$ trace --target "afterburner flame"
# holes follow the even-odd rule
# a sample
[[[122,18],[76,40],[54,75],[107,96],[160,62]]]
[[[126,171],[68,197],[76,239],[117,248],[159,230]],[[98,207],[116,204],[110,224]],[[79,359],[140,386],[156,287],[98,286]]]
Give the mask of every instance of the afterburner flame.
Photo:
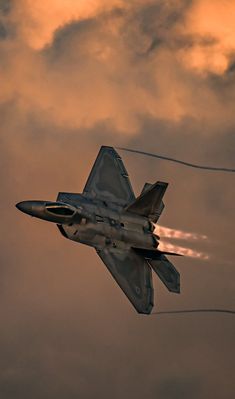
[[[207,239],[207,236],[205,235],[201,235],[196,233],[186,232],[181,230],[173,229],[166,227],[158,225],[155,225],[155,228],[154,233],[160,236],[160,237],[167,238],[181,239],[190,240],[203,240]]]
[[[205,253],[194,250],[190,249],[192,248],[187,248],[171,244],[171,243],[165,241],[161,241],[158,247],[159,250],[164,251],[178,253],[182,255],[194,258],[205,260],[209,259],[209,255],[205,254]]]
[[[160,238],[181,239],[189,241],[206,240],[208,236],[195,233],[187,232],[162,226],[155,225],[154,233],[160,236]],[[208,255],[202,252],[188,248],[172,244],[165,240],[161,240],[158,249],[162,251],[173,252],[181,254],[185,256],[206,260],[206,259],[210,259]]]

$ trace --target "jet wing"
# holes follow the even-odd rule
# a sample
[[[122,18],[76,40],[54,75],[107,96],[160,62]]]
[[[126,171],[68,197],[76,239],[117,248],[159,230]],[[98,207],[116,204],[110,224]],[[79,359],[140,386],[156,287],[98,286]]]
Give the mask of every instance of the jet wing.
[[[143,313],[150,314],[153,306],[153,298],[152,275],[151,268],[145,259],[137,254],[131,249],[124,250],[103,248],[105,249],[97,250],[98,254],[114,278],[135,308],[138,313]]]
[[[90,174],[84,189],[83,194],[88,197],[100,199],[104,201],[117,203],[118,205],[125,206],[136,198],[135,197],[130,182],[127,172],[119,155],[112,147],[102,146]]]

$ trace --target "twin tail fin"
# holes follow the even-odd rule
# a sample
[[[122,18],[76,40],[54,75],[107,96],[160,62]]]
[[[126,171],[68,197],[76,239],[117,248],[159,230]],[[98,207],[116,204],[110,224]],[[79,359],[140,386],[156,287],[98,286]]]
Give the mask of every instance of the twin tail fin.
[[[159,181],[154,184],[145,183],[144,187],[140,195],[130,204],[124,209],[127,211],[138,215],[147,217],[154,222],[158,220],[164,208],[164,205],[162,199],[168,186],[168,183]]]

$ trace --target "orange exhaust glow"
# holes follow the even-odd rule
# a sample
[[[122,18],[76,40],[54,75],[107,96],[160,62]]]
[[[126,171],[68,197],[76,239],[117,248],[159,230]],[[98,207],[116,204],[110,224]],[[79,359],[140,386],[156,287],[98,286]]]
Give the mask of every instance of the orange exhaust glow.
[[[195,233],[185,232],[181,230],[172,229],[167,227],[156,225],[155,228],[154,233],[164,238],[182,239],[189,240],[206,240],[207,238],[207,236],[206,235],[202,235]]]
[[[166,251],[178,253],[182,255],[203,260],[207,260],[209,259],[209,255],[205,254],[205,253],[190,249],[191,248],[187,248],[171,244],[171,243],[165,241],[161,241],[158,247],[158,249],[162,251]]]
[[[196,258],[204,260],[209,259],[208,255],[202,252],[188,248],[182,247],[168,242],[163,238],[175,239],[181,239],[189,241],[206,240],[208,236],[195,233],[187,232],[162,226],[155,225],[154,233],[164,239],[162,241],[161,239],[158,249],[162,251],[166,251],[178,253],[189,257]]]

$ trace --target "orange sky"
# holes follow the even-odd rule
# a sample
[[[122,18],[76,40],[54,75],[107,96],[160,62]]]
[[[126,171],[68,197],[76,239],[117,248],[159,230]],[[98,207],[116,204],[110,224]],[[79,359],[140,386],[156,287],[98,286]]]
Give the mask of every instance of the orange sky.
[[[199,72],[212,72],[220,74],[224,72],[228,66],[230,56],[233,52],[235,47],[235,29],[234,25],[235,3],[230,0],[198,0],[192,2],[192,6],[188,10],[184,19],[184,24],[179,27],[183,34],[195,36],[199,38],[198,42],[192,48],[183,50],[183,60],[188,63],[189,67],[193,68]],[[125,10],[136,7],[145,3],[139,0],[128,3],[122,0],[114,0],[110,1],[104,0],[50,0],[50,8],[47,1],[33,2],[30,0],[18,0],[15,5],[11,18],[18,26],[18,31],[22,39],[35,50],[39,50],[51,44],[54,35],[57,30],[74,21],[81,21],[85,19],[95,17],[103,13],[107,13],[118,8]],[[206,38],[214,42],[207,45],[199,42]],[[150,4],[154,2],[149,1]]]
[[[1,323],[0,346],[0,399],[43,399],[92,398],[113,399],[180,399],[234,398],[234,323],[229,316],[207,315],[177,316],[159,319],[156,315],[148,318],[137,315],[92,249],[63,239],[54,225],[28,217],[15,209],[15,203],[29,199],[55,200],[58,191],[81,192],[93,162],[101,145],[136,148],[197,164],[234,167],[235,129],[234,110],[235,98],[234,1],[213,0],[134,0],[130,1],[26,0],[0,0],[0,101],[1,249],[0,303]],[[235,189],[233,175],[192,169],[158,160],[121,152],[137,196],[145,182],[165,181],[170,183],[164,198],[165,208],[159,223],[169,229],[158,230],[169,242],[184,251],[189,247],[192,255],[200,254],[201,258],[177,257],[171,259],[181,274],[181,295],[170,294],[157,277],[153,279],[156,310],[203,307],[234,308],[234,217]]]
[[[228,67],[230,62],[230,58],[233,54],[235,50],[235,26],[234,22],[235,16],[235,2],[230,0],[199,0],[193,2],[193,4],[186,16],[184,28],[187,34],[196,35],[198,38],[198,42],[189,50],[183,51],[184,57],[184,61],[186,61],[189,67],[200,73],[205,73],[212,72],[219,75],[224,73]],[[208,45],[200,43],[200,40],[207,39],[212,42]]]
[[[229,102],[223,104],[208,86],[197,80],[198,74],[204,76],[208,74],[223,75],[229,67],[234,49],[234,26],[233,22],[234,2],[228,1],[209,1],[195,1],[186,11],[181,20],[173,23],[167,31],[161,28],[160,37],[168,44],[150,52],[143,63],[141,59],[154,42],[160,20],[152,20],[148,29],[143,30],[138,15],[143,7],[152,6],[155,2],[132,1],[128,6],[121,0],[111,1],[102,0],[90,1],[57,0],[49,2],[41,1],[36,3],[29,0],[18,0],[7,17],[9,22],[16,27],[16,35],[9,36],[6,44],[7,48],[5,66],[0,66],[3,81],[0,99],[12,99],[17,92],[18,103],[23,112],[30,112],[35,109],[52,119],[54,123],[64,127],[90,127],[102,121],[109,121],[126,134],[133,135],[138,129],[140,115],[179,121],[186,117],[203,118],[210,124],[216,123],[217,115],[226,121],[233,119],[233,104]],[[65,47],[59,58],[51,67],[52,58],[56,56],[56,48],[60,45]],[[170,14],[171,8],[177,9],[177,2],[169,2],[162,13]],[[84,23],[80,28],[76,27],[76,22]],[[64,32],[63,40],[60,39],[60,32]],[[102,98],[95,100],[102,91]],[[196,77],[191,80],[190,75]]]
[[[55,31],[72,21],[80,21],[89,18],[94,17],[102,12],[107,12],[116,7],[124,7],[125,2],[121,0],[78,0],[50,0],[50,5],[48,8],[48,1],[42,0],[39,2],[34,2],[30,0],[18,0],[15,5],[12,18],[18,26],[21,37],[27,44],[36,50],[39,50],[52,42]]]

